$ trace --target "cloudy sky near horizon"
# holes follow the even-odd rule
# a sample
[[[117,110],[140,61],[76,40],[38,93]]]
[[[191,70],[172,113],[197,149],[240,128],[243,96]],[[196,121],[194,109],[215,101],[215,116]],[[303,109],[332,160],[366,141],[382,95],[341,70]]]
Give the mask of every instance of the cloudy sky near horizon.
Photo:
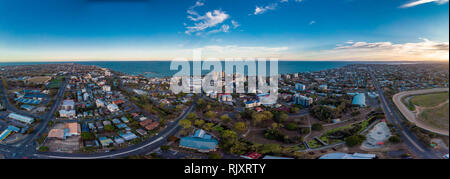
[[[193,49],[202,49],[204,58],[278,58],[282,60],[311,60],[368,61],[383,60],[404,61],[449,60],[449,0],[63,0],[0,0],[0,62],[29,61],[121,60],[171,60],[175,58],[192,58]]]

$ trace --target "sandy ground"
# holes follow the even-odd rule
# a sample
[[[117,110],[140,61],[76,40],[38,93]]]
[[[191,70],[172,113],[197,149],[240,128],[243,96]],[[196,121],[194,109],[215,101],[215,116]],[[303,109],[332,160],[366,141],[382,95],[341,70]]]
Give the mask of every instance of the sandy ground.
[[[407,120],[413,123],[417,126],[426,130],[443,135],[448,136],[449,136],[449,130],[439,129],[436,128],[416,118],[416,114],[408,109],[402,102],[401,99],[408,96],[415,95],[431,93],[444,92],[449,91],[449,88],[438,88],[434,89],[421,90],[413,91],[409,91],[403,92],[396,94],[393,96],[393,100],[395,104],[403,115],[404,115]]]

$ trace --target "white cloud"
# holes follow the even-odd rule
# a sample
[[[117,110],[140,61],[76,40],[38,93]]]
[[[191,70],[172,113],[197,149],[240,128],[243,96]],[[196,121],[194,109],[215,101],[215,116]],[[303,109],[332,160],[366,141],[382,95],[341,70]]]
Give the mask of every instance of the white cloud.
[[[206,4],[202,1],[197,1],[194,5],[190,7],[187,11],[188,16],[186,17],[193,22],[193,25],[188,25],[188,23],[184,23],[184,26],[186,26],[186,30],[185,33],[189,35],[193,33],[197,35],[209,34],[213,34],[221,32],[229,32],[231,25],[235,29],[241,25],[232,19],[231,24],[226,24],[226,22],[231,16],[226,12],[219,9],[217,10],[208,11],[203,15],[197,12],[195,8],[200,7]],[[215,27],[219,27],[218,29]]]
[[[196,22],[193,26],[188,26],[186,31],[185,32],[185,33],[190,34],[194,32],[199,32],[209,28],[214,27],[222,23],[227,20],[230,16],[225,12],[220,10],[216,10],[212,11],[206,12],[206,14],[202,16],[198,15],[196,11],[190,12],[188,11],[189,14],[188,18],[193,21]]]
[[[407,8],[412,7],[423,4],[434,2],[438,4],[444,4],[448,2],[450,0],[414,0],[414,1],[407,3],[401,6],[401,8]]]
[[[229,32],[230,26],[225,24],[223,25],[218,29],[209,31],[208,34],[212,34],[222,32]]]
[[[232,24],[234,29],[238,28],[240,25],[237,21],[232,20],[231,22]]]
[[[278,5],[276,2],[275,4],[273,4],[265,6],[256,6],[254,13],[254,15],[257,15],[262,14],[270,10],[275,10]]]
[[[262,14],[266,12],[271,10],[275,10],[277,8],[278,4],[279,3],[287,3],[290,1],[288,0],[280,0],[278,1],[280,2],[276,2],[270,5],[262,6],[256,6],[255,10],[253,14],[253,15],[257,15]],[[301,2],[304,0],[292,0],[295,2]]]
[[[420,39],[423,41],[412,43],[397,43],[397,44],[390,42],[358,42],[348,41],[343,44],[338,44],[334,49],[315,52],[311,52],[307,58],[316,59],[339,60],[396,60],[400,61],[405,60],[418,60],[422,61],[431,60],[449,60],[449,42],[443,42],[431,41],[427,39]]]
[[[312,25],[316,23],[316,20],[315,22],[314,20],[310,22],[309,25]]]

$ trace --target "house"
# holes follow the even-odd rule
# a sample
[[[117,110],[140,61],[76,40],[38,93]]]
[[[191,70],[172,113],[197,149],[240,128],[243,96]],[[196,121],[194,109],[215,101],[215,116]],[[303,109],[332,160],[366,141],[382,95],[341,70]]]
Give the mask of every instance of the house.
[[[159,125],[159,123],[157,122],[154,122],[150,123],[151,124],[145,126],[145,129],[150,131],[151,130],[152,130],[158,127]]]
[[[106,147],[114,143],[110,138],[104,137],[99,137],[99,140],[102,146],[105,147]]]
[[[319,89],[323,90],[327,90],[328,88],[328,86],[326,85],[321,85],[320,84]]]
[[[96,104],[97,108],[104,107],[105,105],[105,103],[100,99],[96,99]]]
[[[110,92],[111,91],[111,87],[108,85],[104,85],[102,88],[102,90],[106,92]]]
[[[129,123],[129,120],[125,117],[124,116],[121,118],[121,122],[122,121],[125,123]]]
[[[148,134],[147,133],[145,130],[141,129],[137,129],[136,131],[139,135],[143,136]]]
[[[107,107],[108,110],[112,113],[118,112],[119,111],[119,107],[115,104],[109,104]]]
[[[209,152],[214,151],[217,149],[218,145],[218,141],[212,138],[212,136],[208,134],[203,130],[199,129],[201,130],[197,130],[193,136],[185,137],[181,138],[179,146],[185,148],[201,151],[199,152]]]
[[[129,141],[137,138],[137,136],[133,133],[128,131],[128,132],[125,133],[119,132],[119,136],[123,138],[127,141]]]

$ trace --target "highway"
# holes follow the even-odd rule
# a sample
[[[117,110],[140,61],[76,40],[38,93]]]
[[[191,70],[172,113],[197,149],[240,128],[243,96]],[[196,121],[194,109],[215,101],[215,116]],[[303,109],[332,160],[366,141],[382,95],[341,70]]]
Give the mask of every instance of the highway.
[[[425,159],[440,159],[443,154],[439,152],[430,149],[423,145],[417,137],[404,126],[402,122],[402,118],[396,113],[394,109],[387,100],[382,89],[381,88],[379,83],[375,77],[375,74],[372,68],[370,68],[370,74],[374,85],[379,95],[381,103],[382,108],[385,113],[386,119],[392,124],[393,124],[397,131],[400,133],[403,140],[410,150],[419,157]]]

